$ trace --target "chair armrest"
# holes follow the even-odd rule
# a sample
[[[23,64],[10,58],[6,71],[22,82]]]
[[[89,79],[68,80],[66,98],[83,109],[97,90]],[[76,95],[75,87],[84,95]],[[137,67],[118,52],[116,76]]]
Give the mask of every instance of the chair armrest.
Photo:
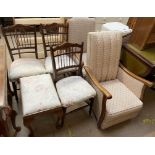
[[[112,95],[108,92],[109,91],[105,89],[98,81],[93,74],[88,66],[84,66],[84,68],[86,72],[87,75],[91,81],[101,92],[101,94],[102,92],[104,96],[105,95],[107,99],[111,99],[112,97]]]
[[[119,65],[122,70],[135,79],[141,82],[145,85],[149,87],[152,87],[153,85],[153,83],[145,79],[138,76],[131,72],[127,69],[121,64]]]

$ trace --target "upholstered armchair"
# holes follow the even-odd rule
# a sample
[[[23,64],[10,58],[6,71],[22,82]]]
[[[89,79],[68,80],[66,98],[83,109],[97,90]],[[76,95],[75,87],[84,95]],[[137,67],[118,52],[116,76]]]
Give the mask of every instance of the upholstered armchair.
[[[105,31],[101,32],[92,32],[88,34],[87,51],[87,66],[85,66],[85,70],[87,75],[87,78],[95,89],[97,93],[97,95],[93,109],[97,120],[97,124],[99,129],[105,129],[109,127],[129,119],[136,117],[142,109],[143,105],[142,101],[141,101],[145,87],[147,86],[151,87],[152,83],[137,76],[132,73],[119,64],[120,54],[121,54],[122,36],[120,32],[112,31]]]
[[[95,20],[94,18],[80,17],[73,17],[75,18],[68,19],[69,28],[68,33],[68,42],[71,43],[79,43],[84,42],[83,54],[82,59],[85,64],[86,60],[87,46],[87,38],[88,32],[94,32],[95,30]]]

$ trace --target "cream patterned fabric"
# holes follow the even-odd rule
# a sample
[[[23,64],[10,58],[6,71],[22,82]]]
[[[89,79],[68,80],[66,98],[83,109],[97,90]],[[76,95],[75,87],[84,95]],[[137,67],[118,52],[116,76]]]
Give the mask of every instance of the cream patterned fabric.
[[[68,20],[69,25],[69,29],[68,33],[69,37],[69,42],[73,43],[77,43],[81,44],[81,42],[84,42],[84,52],[88,51],[87,50],[87,38],[88,32],[94,32],[95,30],[95,19],[93,18],[79,17],[75,17]]]
[[[141,98],[143,94],[143,91],[142,91],[144,87],[144,83],[143,83],[138,80],[137,80],[129,75],[124,71],[120,68],[119,69],[117,77],[120,81],[126,85],[126,87],[127,87],[139,98]]]
[[[43,64],[40,60],[31,58],[21,58],[19,59],[18,59],[12,62],[11,67],[10,65],[9,75],[9,79],[13,81],[23,77],[31,76],[41,74],[47,73],[46,72],[45,68]]]
[[[62,55],[60,59],[60,57],[55,57],[56,66],[57,70],[59,67],[62,67],[67,66],[65,67],[72,65],[76,65],[75,61],[74,61],[70,58],[68,57],[70,56],[64,55],[63,56]],[[48,73],[53,73],[53,66],[51,57],[49,56],[50,57],[46,57],[45,62],[45,66],[47,74]],[[61,60],[62,58],[62,62]]]
[[[89,67],[93,72],[98,81],[106,81],[115,79],[117,75],[119,62],[121,50],[122,41],[122,37],[121,32],[111,31],[104,31],[102,32],[91,32],[88,34],[87,55],[87,64]]]
[[[97,94],[96,93],[92,86],[86,81],[81,77],[79,76],[70,76],[72,77],[68,77],[61,80],[56,83],[56,86],[59,97],[63,106],[66,107],[76,104],[77,104],[93,97]]]
[[[20,79],[21,89],[22,104],[23,110],[23,114],[24,116],[29,115],[40,112],[40,111],[44,111],[61,107],[61,103],[60,102],[53,82],[50,75],[48,74],[41,74],[43,75],[38,75],[34,76],[26,77]]]
[[[130,118],[130,113],[135,116],[139,112],[143,105],[143,104],[128,88],[122,83],[117,79],[115,80],[113,80],[100,83],[112,94],[112,99],[108,99],[106,103],[106,115],[102,125],[102,128],[105,128],[104,124],[105,126],[105,123],[107,128],[108,126],[108,122],[110,122],[114,125],[115,120],[117,120],[119,119],[120,121],[121,122]],[[115,122],[119,123],[117,121]]]

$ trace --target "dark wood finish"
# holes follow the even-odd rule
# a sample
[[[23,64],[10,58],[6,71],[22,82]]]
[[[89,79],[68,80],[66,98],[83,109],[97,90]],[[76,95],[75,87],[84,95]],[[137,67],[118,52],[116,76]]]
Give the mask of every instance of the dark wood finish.
[[[7,76],[6,59],[6,52],[4,46],[0,46],[0,136],[12,136],[16,135],[17,132],[21,130],[20,129],[19,127],[16,127],[15,122],[16,112],[12,109],[11,104],[12,106],[12,93],[7,80]],[[15,130],[15,132],[12,131]]]
[[[129,17],[127,24],[128,25],[130,29],[134,29],[135,26],[137,21],[138,17]]]
[[[36,113],[28,115],[23,117],[23,120],[24,126],[28,128],[30,132],[29,135],[31,137],[35,136],[34,133],[32,126],[32,125],[34,118],[40,115],[43,115],[45,113],[55,113],[57,115],[56,128],[58,129],[62,128],[63,124],[63,119],[64,121],[63,116],[64,118],[63,108],[61,107],[59,108],[52,109],[45,111],[40,111]]]
[[[2,26],[2,32],[6,42],[9,52],[10,56],[13,62],[15,60],[15,56],[19,57],[17,58],[22,58],[23,53],[24,55],[30,53],[34,54],[35,58],[38,58],[37,44],[36,33],[36,27],[34,26],[15,25],[14,25],[12,26],[7,27],[3,28]]]
[[[143,55],[138,54],[138,53],[128,46],[128,44],[124,44],[122,47],[122,52],[127,52],[131,54],[136,60],[137,58],[137,61],[139,61],[143,64],[148,68],[146,72],[143,74],[141,75],[137,75],[140,76],[148,80],[152,80],[150,81],[154,80],[154,77],[153,77],[155,73],[155,64],[151,63],[151,61],[150,61],[142,56]],[[127,68],[129,67],[127,66],[126,66],[124,61],[122,57],[121,59],[121,63]],[[130,71],[134,72],[136,74],[133,70]]]
[[[49,50],[50,52],[50,46],[57,46],[62,44],[63,43],[68,41],[68,24],[64,24],[52,23],[54,24],[50,24],[42,25],[40,26],[40,30],[42,37],[44,50],[45,54],[45,57],[47,57],[48,53]]]
[[[82,61],[83,47],[83,41],[82,44],[66,43],[63,44],[55,47],[53,46],[51,46],[51,55],[53,66],[54,73],[53,71],[54,76],[54,80],[56,83],[59,79],[59,76],[63,74],[64,76],[64,73],[67,74],[67,78],[69,76],[73,76],[70,73],[74,72],[75,73],[74,75],[77,75],[82,77],[82,69],[83,65]],[[89,115],[91,115],[93,105],[94,101],[94,98],[90,98],[89,100],[85,101],[88,105],[90,107],[89,111]],[[61,126],[63,126],[66,113],[66,107],[63,107],[63,117],[61,123],[62,123]],[[66,56],[66,54],[69,58],[69,62],[67,62],[64,60],[64,56]],[[85,107],[84,105],[83,109]],[[80,107],[79,109],[81,109]]]
[[[34,55],[34,57],[38,59],[37,43],[36,34],[36,27],[34,26],[16,25],[12,25],[14,26],[2,27],[2,32],[6,42],[9,52],[10,56],[13,62],[16,58],[21,58],[30,53]],[[17,83],[16,82],[12,82],[12,84],[15,96],[17,103],[18,103],[17,87]]]
[[[83,46],[83,42],[80,46],[80,44],[68,43],[64,43],[64,44],[54,47],[55,46],[51,46],[51,55],[53,66],[53,70],[54,70],[53,74],[54,78],[54,81],[58,81],[61,74],[72,72],[77,72],[77,75],[82,76],[82,66],[83,66],[82,62]],[[69,58],[69,62],[65,61],[65,56],[68,56]]]
[[[133,45],[139,49],[142,50],[145,48],[147,48],[153,45],[155,45],[155,18],[153,17],[141,17],[137,18],[135,23],[134,26],[132,34],[130,38],[129,43]]]

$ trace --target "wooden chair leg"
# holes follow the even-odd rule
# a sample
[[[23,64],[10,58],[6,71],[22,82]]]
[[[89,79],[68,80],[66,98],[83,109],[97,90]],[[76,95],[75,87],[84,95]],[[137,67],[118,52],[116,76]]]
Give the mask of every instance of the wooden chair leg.
[[[63,127],[64,123],[64,121],[66,113],[66,108],[63,107],[62,110],[63,108],[63,114],[61,122],[61,126]]]
[[[16,132],[16,133],[20,131],[21,129],[21,127],[17,127],[15,121],[17,113],[15,110],[12,110],[11,119],[12,125]]]
[[[91,116],[93,104],[94,102],[94,98],[91,98],[90,100],[89,107],[90,105],[89,114]]]
[[[18,104],[18,96],[17,91],[17,87],[15,82],[12,82],[13,89],[15,97],[15,98]]]
[[[61,110],[57,111],[57,117],[56,128],[59,129],[63,127],[63,125],[62,121],[64,116],[63,109],[59,109]]]
[[[24,125],[24,126],[28,128],[30,132],[29,135],[29,137],[33,137],[34,135],[34,133],[31,125],[32,119],[33,118],[25,118],[23,119]]]

